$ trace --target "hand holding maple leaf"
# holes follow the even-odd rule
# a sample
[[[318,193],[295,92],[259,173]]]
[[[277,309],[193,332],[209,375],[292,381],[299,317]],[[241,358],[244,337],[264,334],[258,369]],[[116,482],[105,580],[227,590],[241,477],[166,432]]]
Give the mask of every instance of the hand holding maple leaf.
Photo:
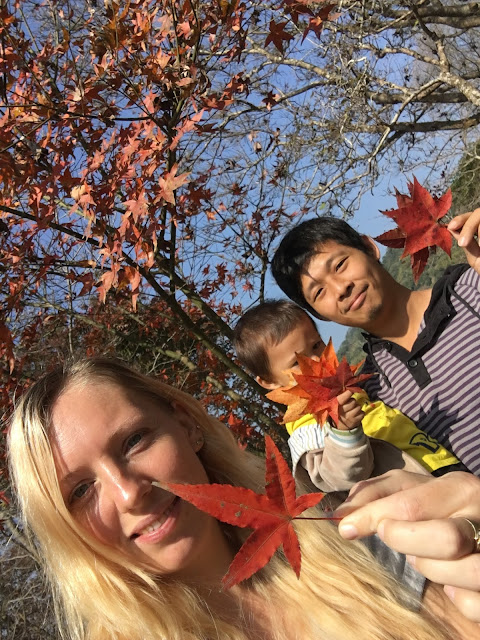
[[[480,273],[480,247],[479,243],[480,231],[480,207],[473,211],[458,215],[450,221],[447,228],[457,241],[459,246],[463,248],[465,252],[467,260],[471,267]]]
[[[299,578],[301,559],[299,542],[291,521],[308,508],[316,505],[323,499],[324,493],[311,493],[296,497],[295,482],[288,465],[270,437],[266,435],[266,495],[258,494],[248,488],[219,484],[207,484],[193,485],[168,483],[167,489],[187,501],[221,521],[240,527],[248,527],[254,529],[234,558],[227,573],[222,580],[225,587],[229,588],[251,576],[268,562],[278,548],[282,545],[286,557]]]
[[[297,385],[276,389],[268,393],[267,398],[288,406],[283,419],[284,423],[296,421],[304,415],[313,414],[319,424],[323,424],[329,415],[338,426],[339,418],[339,397],[346,391],[357,392],[362,392],[359,383],[370,378],[373,374],[356,374],[363,364],[362,362],[352,367],[347,362],[345,358],[339,363],[333,347],[331,339],[318,360],[297,353],[298,366],[301,373],[292,372]],[[343,396],[342,400],[347,401],[347,397]]]
[[[362,409],[360,401],[357,401],[353,396],[354,391],[347,389],[336,397],[339,404],[338,411],[338,419],[337,428],[341,430],[351,430],[360,426],[365,415],[365,413]]]
[[[374,239],[387,247],[396,248],[405,248],[402,257],[410,255],[413,274],[416,283],[425,267],[430,254],[435,252],[437,246],[441,248],[450,256],[452,244],[452,237],[446,225],[438,221],[446,215],[451,206],[452,196],[450,188],[440,199],[432,195],[414,178],[414,183],[408,183],[409,195],[401,194],[396,189],[397,209],[381,212],[382,214],[392,218],[397,224],[397,228],[387,232]]]

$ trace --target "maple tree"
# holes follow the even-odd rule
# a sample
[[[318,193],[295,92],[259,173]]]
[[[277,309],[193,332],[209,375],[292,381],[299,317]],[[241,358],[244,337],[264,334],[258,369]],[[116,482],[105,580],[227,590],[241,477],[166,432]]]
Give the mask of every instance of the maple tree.
[[[266,435],[265,442],[266,470],[265,475],[265,494],[258,494],[247,488],[221,484],[186,485],[169,483],[166,487],[178,496],[220,520],[238,527],[246,527],[254,529],[235,556],[222,582],[225,587],[229,588],[250,577],[267,563],[281,545],[287,559],[298,577],[300,576],[301,560],[300,547],[296,533],[291,522],[307,509],[318,504],[323,498],[323,494],[318,492],[296,496],[295,482],[288,465],[270,437]]]
[[[296,368],[290,371],[296,384],[271,391],[267,395],[270,399],[288,406],[283,418],[284,423],[293,422],[308,414],[312,414],[319,424],[323,424],[329,415],[337,425],[338,421],[338,404],[337,396],[346,390],[354,392],[363,392],[360,383],[370,378],[373,374],[357,374],[363,362],[351,367],[344,357],[339,364],[331,339],[319,358],[310,358],[301,354],[296,354],[300,374]]]
[[[221,140],[222,132],[215,112],[228,111],[237,96],[248,93],[248,84],[240,72],[234,73],[235,60],[244,46],[249,14],[245,5],[219,3],[169,3],[135,2],[122,7],[114,2],[102,8],[85,3],[46,5],[22,2],[12,7],[4,7],[0,24],[6,79],[0,131],[0,181],[3,218],[0,233],[0,275],[3,309],[0,319],[0,351],[6,364],[5,379],[13,372],[17,380],[26,359],[19,357],[20,344],[26,345],[54,310],[74,317],[92,294],[115,305],[112,293],[129,289],[134,311],[141,292],[160,298],[183,330],[193,336],[213,358],[204,376],[209,377],[218,363],[258,393],[256,383],[233,362],[228,340],[232,334],[228,320],[241,312],[241,304],[232,298],[253,288],[254,269],[245,252],[254,258],[264,279],[268,261],[263,242],[266,235],[272,240],[284,219],[292,218],[283,208],[252,211],[245,188],[235,180],[222,182],[223,162],[210,152],[208,143],[203,157],[196,152],[200,140]],[[240,218],[252,232],[240,242],[231,221],[246,207]],[[297,10],[313,17],[312,9]],[[208,382],[201,387],[206,391],[213,386]],[[226,395],[235,393],[225,384]]]
[[[472,140],[478,139],[480,94],[478,88],[479,68],[476,62],[480,37],[480,19],[475,2],[435,2],[428,0],[417,3],[383,0],[379,2],[347,0],[334,9],[322,26],[321,37],[315,37],[312,29],[307,36],[302,28],[303,48],[296,46],[295,40],[283,41],[284,53],[250,34],[246,55],[262,70],[269,70],[262,77],[265,109],[283,114],[281,132],[287,132],[292,142],[289,148],[289,170],[294,172],[296,193],[307,194],[309,207],[326,206],[349,217],[363,193],[374,187],[381,177],[401,174],[420,165],[437,170],[440,189]],[[251,99],[240,107],[244,114],[254,114],[256,121],[260,119],[257,100]],[[288,23],[282,30],[295,35],[295,29]],[[262,124],[268,128],[268,120],[264,117]]]
[[[465,43],[474,41],[478,21],[469,8],[379,4],[360,11],[355,2],[345,2],[339,14],[333,4],[287,0],[268,6],[254,2],[117,3],[61,2],[49,4],[22,1],[4,5],[0,15],[1,51],[5,72],[1,89],[0,166],[3,220],[0,229],[0,276],[4,311],[0,319],[1,348],[8,377],[17,356],[18,347],[41,322],[38,311],[45,300],[59,310],[75,315],[79,300],[97,292],[103,300],[112,290],[130,289],[134,306],[141,290],[161,297],[181,326],[254,391],[261,391],[232,360],[228,342],[231,322],[242,312],[242,302],[264,297],[269,252],[278,235],[292,220],[318,206],[320,197],[331,194],[334,202],[342,202],[342,191],[360,183],[355,163],[375,179],[377,158],[396,141],[427,131],[424,114],[428,104],[455,105],[463,129],[474,126],[478,97]],[[399,53],[419,60],[418,67],[399,95],[400,82],[385,62]],[[218,338],[191,317],[194,308],[215,327]],[[433,50],[428,61],[417,46],[421,33]],[[436,128],[459,127],[459,118],[445,117]],[[364,150],[351,165],[353,149]],[[398,45],[402,33],[411,49]],[[319,104],[328,105],[321,123]],[[319,145],[316,132],[330,142]],[[381,49],[373,34],[381,33]],[[448,37],[441,29],[449,24]]]
[[[410,255],[412,271],[416,282],[424,270],[430,254],[435,252],[437,246],[441,248],[450,256],[452,245],[452,237],[448,230],[446,224],[438,221],[450,211],[452,200],[452,194],[450,189],[441,197],[432,196],[414,177],[413,183],[408,182],[409,195],[400,194],[396,189],[396,196],[398,208],[393,210],[383,211],[381,213],[393,219],[398,225],[396,229],[386,232],[374,239],[391,248],[405,248],[402,257]]]
[[[275,432],[275,412],[258,394],[262,392],[231,358],[230,327],[246,306],[263,298],[268,287],[267,268],[272,246],[293,220],[326,205],[349,211],[360,192],[376,182],[383,156],[400,172],[422,145],[434,146],[432,131],[443,131],[442,149],[453,155],[445,136],[471,136],[478,126],[478,70],[474,60],[478,23],[474,2],[450,5],[379,2],[345,2],[339,10],[327,3],[280,0],[275,4],[252,2],[118,2],[17,0],[0,8],[0,297],[1,410],[62,353],[118,351],[144,367],[194,391],[247,442],[257,443],[264,430]],[[1,520],[14,523],[12,508],[3,502]],[[0,488],[8,497],[8,479],[2,469]],[[426,160],[442,162],[442,154],[431,151]]]

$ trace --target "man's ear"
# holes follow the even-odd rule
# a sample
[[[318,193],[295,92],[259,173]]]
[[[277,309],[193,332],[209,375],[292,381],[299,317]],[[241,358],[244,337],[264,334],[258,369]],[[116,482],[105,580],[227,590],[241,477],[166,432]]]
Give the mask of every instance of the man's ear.
[[[280,386],[278,383],[266,381],[259,376],[256,376],[255,381],[260,385],[266,389],[271,390],[273,390],[281,387]]]
[[[377,260],[380,260],[380,251],[378,246],[375,242],[371,237],[366,235],[362,235],[362,241],[366,248],[368,254],[373,257]]]
[[[203,447],[204,441],[204,435],[202,429],[184,406],[177,401],[173,401],[171,405],[174,411],[176,417],[181,426],[185,428],[190,443],[195,452],[197,452]]]

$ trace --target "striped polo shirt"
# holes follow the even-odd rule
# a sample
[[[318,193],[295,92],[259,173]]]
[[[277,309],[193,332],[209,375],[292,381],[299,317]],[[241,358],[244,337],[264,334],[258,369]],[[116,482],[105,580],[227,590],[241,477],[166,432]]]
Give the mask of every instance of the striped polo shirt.
[[[431,300],[420,326],[418,336],[410,352],[395,343],[364,334],[367,341],[364,347],[367,357],[362,372],[375,372],[379,373],[365,382],[364,388],[371,399],[379,399],[407,415],[418,427],[438,441],[457,456],[473,473],[480,476],[480,275],[466,265],[456,265],[449,268],[433,288]]]

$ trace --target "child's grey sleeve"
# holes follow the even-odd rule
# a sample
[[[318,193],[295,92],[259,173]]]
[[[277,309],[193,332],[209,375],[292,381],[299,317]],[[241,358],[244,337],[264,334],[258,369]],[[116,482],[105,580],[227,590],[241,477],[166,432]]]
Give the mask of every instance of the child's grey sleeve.
[[[326,425],[314,424],[303,426],[295,430],[289,440],[289,444],[292,455],[293,469],[294,475],[298,464],[306,469],[314,485],[322,491],[328,492],[349,490],[356,482],[371,477],[374,461],[370,442],[361,427],[348,431],[341,431]]]

